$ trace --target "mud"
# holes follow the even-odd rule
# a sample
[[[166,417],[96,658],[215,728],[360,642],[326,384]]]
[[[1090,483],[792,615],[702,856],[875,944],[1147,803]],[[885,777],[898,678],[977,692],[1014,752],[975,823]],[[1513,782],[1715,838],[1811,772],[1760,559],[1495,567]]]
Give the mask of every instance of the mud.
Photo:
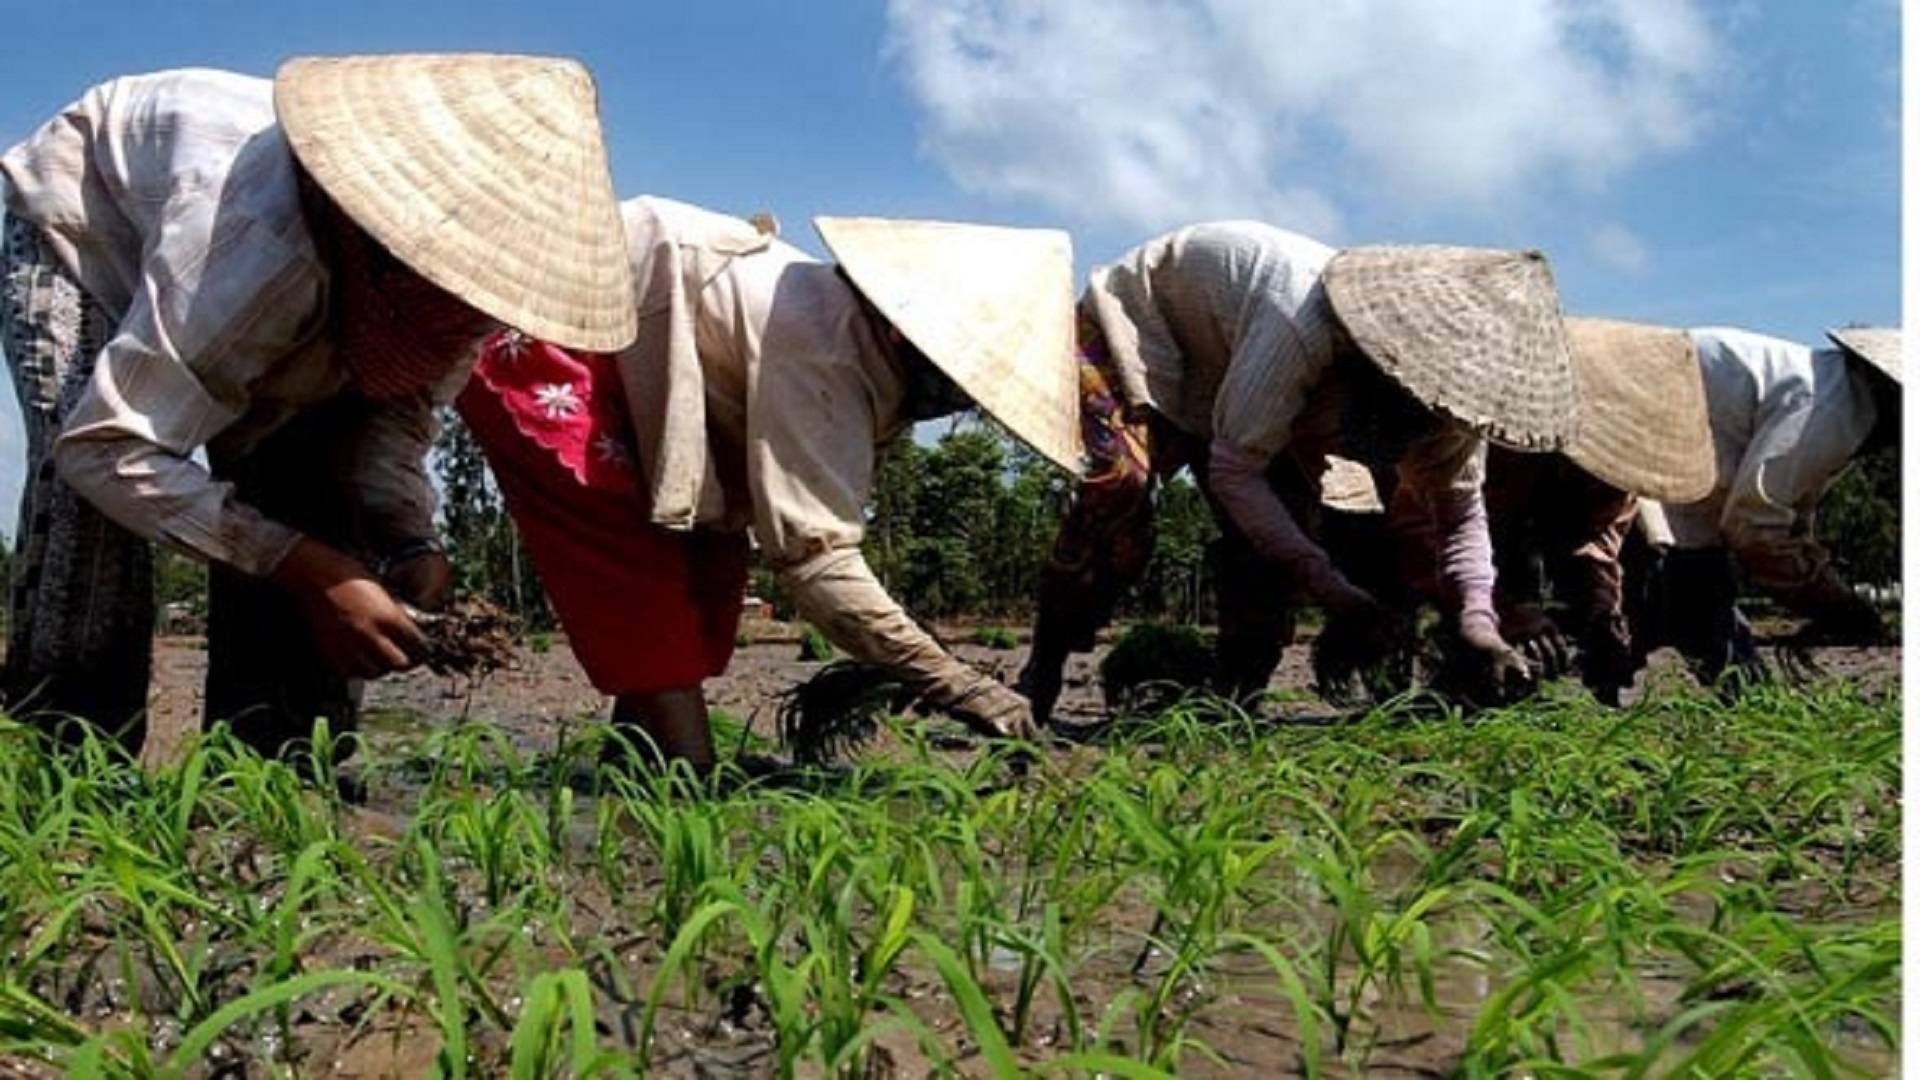
[[[489,664],[441,673],[425,668],[366,684],[362,706],[378,728],[381,721],[442,725],[472,719],[495,723],[524,751],[551,749],[559,732],[606,716],[609,701],[592,687],[560,637],[491,645]],[[706,684],[710,705],[745,724],[752,733],[777,742],[780,696],[819,671],[825,663],[798,660],[794,628],[768,623],[752,629],[755,642],[738,649],[728,672]],[[156,640],[147,759],[163,761],[200,721],[206,656],[203,638],[163,637]],[[1108,718],[1097,672],[1106,644],[1093,653],[1076,655],[1069,663],[1054,720],[1068,735]],[[1880,693],[1898,684],[1902,649],[1814,649],[1814,659],[1826,675],[1854,681],[1864,693]],[[1304,720],[1331,718],[1335,711],[1312,695],[1308,647],[1290,646],[1270,684],[1269,714]],[[1026,660],[1027,648],[998,649],[972,644],[958,631],[947,636],[955,655],[1010,684]],[[1631,702],[1652,682],[1689,679],[1678,655],[1662,650],[1625,697]]]
[[[443,676],[483,677],[514,662],[519,626],[511,614],[484,600],[462,600],[443,612],[427,613],[408,611],[424,632],[427,642],[427,653],[422,663],[431,673]]]

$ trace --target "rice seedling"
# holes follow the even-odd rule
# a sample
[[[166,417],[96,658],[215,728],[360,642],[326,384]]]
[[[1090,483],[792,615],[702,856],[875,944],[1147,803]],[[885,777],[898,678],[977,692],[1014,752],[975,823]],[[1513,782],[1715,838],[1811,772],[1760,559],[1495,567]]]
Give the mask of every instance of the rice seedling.
[[[972,643],[982,647],[1002,651],[1016,649],[1019,644],[1019,638],[1016,632],[1009,628],[996,626],[986,626],[975,629],[971,636]]]
[[[798,659],[805,662],[828,662],[835,658],[837,651],[825,635],[817,628],[809,625],[803,632],[798,652]]]
[[[623,1076],[683,1068],[854,1076],[903,1069],[950,1073],[1156,1076],[1204,1069],[1311,1075],[1392,1067],[1455,1075],[1874,1075],[1899,1055],[1898,714],[1895,703],[1824,685],[1756,688],[1732,699],[1668,690],[1618,712],[1571,692],[1465,719],[1408,699],[1330,724],[1263,724],[1231,704],[1194,696],[1136,718],[1102,747],[1048,751],[1016,771],[1010,751],[956,752],[874,702],[867,760],[796,791],[673,770],[603,767],[576,783],[606,731],[563,732],[554,752],[532,755],[483,725],[437,729],[396,752],[362,746],[353,766],[399,795],[371,817],[335,796],[336,746],[323,726],[300,759],[264,762],[220,728],[193,742],[177,763],[143,770],[107,739],[64,745],[0,720],[0,1064],[101,1076],[172,1076],[257,1059],[269,1073],[319,1073],[348,1048],[447,1076]],[[759,745],[744,726],[727,729],[729,746]]]

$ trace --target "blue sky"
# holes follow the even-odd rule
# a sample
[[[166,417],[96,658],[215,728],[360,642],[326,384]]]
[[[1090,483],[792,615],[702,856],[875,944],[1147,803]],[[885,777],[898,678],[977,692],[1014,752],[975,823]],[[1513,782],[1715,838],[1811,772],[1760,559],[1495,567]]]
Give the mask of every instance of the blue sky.
[[[120,74],[199,64],[268,75],[284,56],[306,52],[478,49],[576,54],[597,73],[618,191],[662,194],[741,214],[771,209],[801,246],[820,251],[806,220],[814,213],[861,213],[1064,226],[1073,232],[1081,271],[1174,224],[1219,217],[1260,217],[1341,243],[1419,240],[1543,248],[1551,257],[1568,310],[1691,325],[1730,323],[1811,342],[1832,323],[1899,319],[1899,9],[1895,0],[1706,3],[1701,0],[1382,0],[1333,5],[1313,0],[897,0],[882,2],[543,3],[115,3],[80,5],[17,5],[0,40],[0,145],[11,145],[90,84]],[[22,461],[14,403],[0,392],[0,531],[10,532]]]

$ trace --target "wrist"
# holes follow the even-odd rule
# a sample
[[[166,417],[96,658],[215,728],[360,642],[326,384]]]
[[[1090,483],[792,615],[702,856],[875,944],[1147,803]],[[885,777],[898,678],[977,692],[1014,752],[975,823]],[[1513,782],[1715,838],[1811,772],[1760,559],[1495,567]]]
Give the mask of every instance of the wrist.
[[[1470,641],[1489,639],[1500,640],[1499,621],[1490,605],[1470,607],[1462,610],[1458,616],[1457,625],[1461,636]]]
[[[309,536],[302,536],[280,561],[271,574],[269,579],[292,592],[309,594],[322,592],[343,578],[354,576],[359,569],[354,561],[330,546]]]

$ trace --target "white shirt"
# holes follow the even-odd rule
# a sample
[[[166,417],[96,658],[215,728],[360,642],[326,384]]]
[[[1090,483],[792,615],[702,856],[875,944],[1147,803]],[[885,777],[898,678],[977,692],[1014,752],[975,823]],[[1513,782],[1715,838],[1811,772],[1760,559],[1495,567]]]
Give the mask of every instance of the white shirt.
[[[938,705],[958,700],[986,678],[946,653],[882,588],[859,550],[879,450],[904,430],[902,372],[877,339],[853,289],[828,265],[760,231],[746,221],[661,198],[639,197],[621,205],[639,296],[639,338],[619,358],[654,523],[673,528],[747,526],[803,616],[849,654],[901,670]]]
[[[1755,583],[1778,591],[1806,585],[1826,570],[1828,556],[1811,535],[1814,510],[1821,495],[1864,443],[1878,420],[1870,374],[1837,349],[1817,349],[1737,329],[1713,328],[1690,330],[1701,365],[1716,457],[1717,482],[1707,498],[1689,505],[1666,505],[1665,514],[1678,548],[1731,547]]]
[[[57,257],[118,326],[97,360],[90,386],[69,415],[54,454],[63,478],[114,520],[135,532],[254,574],[269,573],[299,537],[294,531],[262,517],[191,459],[202,445],[215,455],[242,455],[300,409],[338,393],[348,381],[324,333],[329,283],[302,214],[295,161],[275,121],[270,81],[214,70],[190,69],[121,78],[93,88],[0,158],[9,213],[39,226]],[[432,435],[431,402],[424,396],[370,422],[363,474],[347,479],[403,531],[431,536],[432,493],[419,464]],[[466,377],[462,366],[435,395],[445,401]]]

